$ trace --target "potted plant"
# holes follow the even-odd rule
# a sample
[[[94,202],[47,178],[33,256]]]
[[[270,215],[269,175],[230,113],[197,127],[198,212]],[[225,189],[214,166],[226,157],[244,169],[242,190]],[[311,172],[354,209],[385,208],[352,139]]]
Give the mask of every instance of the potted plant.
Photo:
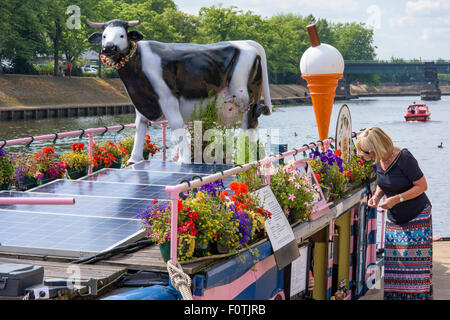
[[[63,153],[59,158],[67,164],[67,176],[71,179],[78,179],[88,174],[88,168],[91,162],[89,156],[87,152],[84,148],[84,143],[72,143],[72,152]]]
[[[10,158],[1,148],[0,151],[0,190],[8,190],[10,187],[14,177],[14,171],[15,167]]]
[[[170,257],[170,228],[171,224],[170,221],[171,217],[170,204],[167,202],[162,202],[155,199],[151,203],[146,209],[140,209],[138,212],[138,219],[139,217],[147,233],[147,237],[159,245],[160,251],[164,261],[168,261]],[[178,257],[180,261],[191,259],[194,253],[195,239],[195,234],[193,231],[189,230],[184,231],[183,228],[179,228],[178,233]],[[180,199],[179,204],[179,213],[182,211],[183,207]]]
[[[148,160],[150,155],[151,155],[152,158],[156,153],[160,151],[160,150],[156,145],[151,142],[150,135],[147,134],[145,137],[143,155],[144,155],[144,159]]]
[[[100,145],[93,143],[93,156],[91,160],[92,165],[94,166],[93,170],[94,172],[104,168],[120,168],[122,164],[122,153],[119,149],[117,145],[116,145],[111,141],[105,141]]]
[[[376,177],[376,167],[373,163],[373,161],[366,161],[363,157],[356,154],[356,150],[355,148],[351,154],[350,152],[349,160],[346,162],[344,162],[344,171],[349,178],[349,182],[348,193],[356,188],[361,186],[368,181],[373,181]]]
[[[270,213],[259,206],[259,201],[248,192],[248,187],[245,183],[233,182],[230,186],[231,190],[229,195],[221,180],[205,185],[198,191],[193,190],[183,195],[182,199],[178,200],[178,253],[181,261],[209,255],[213,253],[234,253],[245,247],[260,236],[265,235],[265,220],[270,218]],[[154,199],[151,204],[144,210],[139,211],[138,216],[142,221],[147,231],[147,237],[158,243],[162,254],[167,254],[170,238],[171,205]]]
[[[11,158],[15,168],[13,182],[15,186],[16,190],[25,191],[38,186],[38,174],[41,178],[44,175],[38,172],[37,171],[37,162],[33,155],[27,154],[13,154]]]
[[[66,170],[67,164],[63,161],[58,160],[54,152],[54,147],[44,147],[43,149],[33,154],[35,161],[36,169],[37,173],[37,177],[39,184],[44,184],[56,179],[61,178]]]
[[[328,150],[320,152],[317,150],[310,154],[310,158],[312,158],[311,165],[321,186],[327,201],[335,201],[340,199],[344,196],[350,177],[347,172],[344,171],[344,160],[340,157],[341,153],[339,149],[333,152],[330,148]]]
[[[133,147],[135,138],[128,135],[126,135],[126,137],[120,141],[119,141],[118,145],[119,149],[122,153],[122,163],[126,163],[130,157]],[[149,160],[150,154],[152,158],[156,153],[160,151],[160,148],[158,147],[153,143],[151,141],[150,135],[146,134],[145,137],[144,143],[143,154],[145,160]]]
[[[289,163],[280,167],[276,174],[271,177],[271,188],[290,223],[293,223],[297,221],[309,221],[315,201],[316,201],[321,197],[318,191],[307,177],[303,175],[296,169],[293,161],[290,161]]]

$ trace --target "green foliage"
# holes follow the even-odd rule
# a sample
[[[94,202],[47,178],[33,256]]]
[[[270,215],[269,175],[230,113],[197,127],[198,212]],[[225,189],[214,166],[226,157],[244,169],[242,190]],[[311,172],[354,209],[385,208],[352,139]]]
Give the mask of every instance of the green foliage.
[[[10,158],[10,157],[0,150],[0,186],[5,183],[11,182],[13,180],[14,174],[14,168],[15,168]]]
[[[304,221],[309,221],[314,203],[319,198],[319,194],[310,181],[296,170],[293,162],[292,162],[285,165],[281,166],[275,175],[271,176],[271,188],[274,194],[281,206],[290,222],[299,220]]]
[[[207,43],[222,41],[251,39],[262,44],[266,51],[270,83],[299,83],[301,79],[298,68],[300,58],[304,51],[310,46],[306,30],[307,24],[316,23],[321,41],[334,46],[342,52],[344,59],[357,60],[373,60],[375,56],[375,47],[373,43],[373,31],[363,24],[354,22],[342,23],[332,23],[324,19],[316,19],[313,15],[304,16],[293,14],[279,14],[269,18],[260,16],[251,11],[244,11],[235,6],[225,7],[221,5],[200,8],[198,15],[191,15],[177,10],[174,0],[79,0],[74,2],[67,0],[9,0],[0,6],[0,31],[0,58],[12,59],[18,72],[49,74],[50,68],[36,71],[31,65],[37,54],[46,54],[59,61],[63,54],[74,64],[86,49],[98,50],[100,46],[87,43],[89,35],[100,30],[94,30],[86,24],[86,19],[103,22],[113,19],[135,20],[141,17],[142,23],[135,28],[143,34],[145,40],[153,40],[166,42]],[[70,15],[65,12],[70,5],[78,5],[81,10],[81,29],[69,29],[66,24]],[[102,68],[102,77],[117,77],[117,72]],[[74,70],[73,76],[82,72]],[[55,63],[52,71],[55,73]]]

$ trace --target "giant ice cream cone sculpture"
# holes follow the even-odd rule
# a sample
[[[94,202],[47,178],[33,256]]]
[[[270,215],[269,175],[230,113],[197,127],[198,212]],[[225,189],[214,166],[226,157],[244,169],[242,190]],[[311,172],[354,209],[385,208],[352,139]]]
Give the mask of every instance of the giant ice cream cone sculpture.
[[[307,81],[312,101],[318,129],[320,141],[328,138],[329,125],[331,117],[333,103],[338,80],[343,76],[344,66],[344,61],[340,52],[335,48],[327,44],[321,44],[317,31],[316,26],[313,24],[307,26],[308,35],[312,46],[306,50],[302,56],[300,62],[300,70],[303,78]]]

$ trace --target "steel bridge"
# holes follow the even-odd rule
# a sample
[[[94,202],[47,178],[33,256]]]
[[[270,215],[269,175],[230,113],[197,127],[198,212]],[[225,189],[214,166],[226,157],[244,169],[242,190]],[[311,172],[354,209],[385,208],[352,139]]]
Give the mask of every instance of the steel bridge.
[[[425,73],[432,70],[437,73],[450,73],[450,62],[398,62],[369,61],[345,61],[345,74],[400,74],[404,73],[413,74]]]
[[[357,74],[424,74],[424,78],[425,84],[422,90],[427,92],[436,99],[440,99],[441,93],[439,87],[438,73],[450,74],[450,62],[442,61],[419,62],[413,61],[398,62],[376,61],[351,61],[347,60],[345,63],[344,76],[340,81],[337,91],[338,94],[350,97],[350,76]]]

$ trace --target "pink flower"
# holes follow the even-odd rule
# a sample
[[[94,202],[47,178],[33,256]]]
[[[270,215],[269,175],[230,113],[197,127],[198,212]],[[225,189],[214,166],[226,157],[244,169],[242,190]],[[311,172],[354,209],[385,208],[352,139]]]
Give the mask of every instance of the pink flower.
[[[44,175],[43,173],[39,173],[37,176],[37,179],[41,179],[45,176]]]
[[[288,180],[288,181],[293,182],[297,179],[296,178],[294,175],[291,175]]]
[[[301,187],[301,185],[297,182],[296,181],[294,185],[296,189],[300,189]]]
[[[295,194],[294,193],[290,193],[292,194],[289,194],[288,198],[290,201],[294,201],[296,198]]]

